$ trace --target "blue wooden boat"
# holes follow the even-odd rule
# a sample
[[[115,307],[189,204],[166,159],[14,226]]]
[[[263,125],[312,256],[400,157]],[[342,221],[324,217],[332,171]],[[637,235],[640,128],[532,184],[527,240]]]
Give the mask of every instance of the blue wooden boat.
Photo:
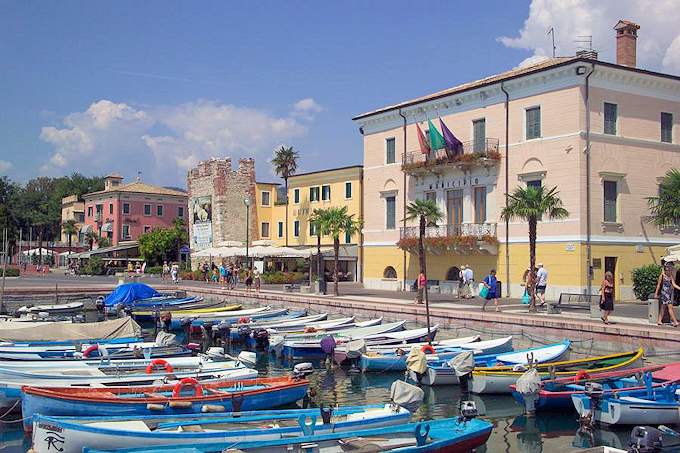
[[[475,355],[484,356],[509,352],[512,352],[512,336],[498,339],[455,346],[442,346],[444,347],[424,345],[420,348],[426,353],[426,357],[429,362],[435,363],[447,361],[464,351],[472,351]],[[363,372],[378,371],[382,372],[389,371],[397,371],[402,372],[407,370],[406,361],[409,351],[409,346],[408,344],[397,346],[393,352],[374,353],[368,352],[361,355],[359,359],[359,367]]]
[[[173,318],[171,321],[171,328],[177,330],[182,328],[184,323],[189,322],[192,327],[199,327],[207,323],[217,324],[223,322],[229,324],[238,324],[240,320],[246,316],[242,315],[237,315],[227,312],[218,314],[204,313],[193,316],[182,318]],[[300,317],[305,315],[307,311],[301,310],[290,313],[288,309],[266,309],[248,314],[247,316],[250,320],[269,319],[285,316],[295,316]]]
[[[283,437],[293,438],[303,436],[312,429],[316,435],[337,432],[351,433],[359,429],[377,428],[407,423],[412,415],[408,410],[392,404],[364,406],[310,409],[271,410],[220,414],[141,416],[85,417],[55,417],[36,415],[33,421],[32,447],[37,453],[49,452],[56,431],[60,434],[59,453],[80,453],[84,447],[93,448],[110,448],[113,444],[118,448],[163,446],[168,445],[187,445],[192,446],[222,442],[236,442],[279,439]]]
[[[313,451],[320,453],[340,453],[374,447],[378,448],[364,451],[388,451],[396,453],[460,453],[469,452],[485,444],[490,435],[493,425],[485,420],[456,417],[443,419],[424,421],[381,428],[363,429],[350,432],[316,433],[313,426],[309,426],[307,435],[294,438],[284,438],[268,440],[210,444],[191,447],[183,445],[162,446],[162,451],[173,453],[190,453],[222,452],[232,448],[247,453],[273,453]],[[143,453],[158,452],[160,447],[144,448],[145,447],[114,450],[97,450],[85,448],[83,452],[100,453],[107,451],[116,451],[122,453]]]
[[[278,407],[296,402],[305,396],[309,384],[307,380],[288,377],[280,377],[238,381],[224,381],[202,384],[191,378],[186,378],[173,385],[107,388],[68,388],[23,387],[22,408],[25,429],[30,430],[33,415],[37,414],[57,416],[106,416],[166,414],[186,414],[210,412],[229,412],[243,410],[257,410]],[[188,396],[186,390],[191,391]]]

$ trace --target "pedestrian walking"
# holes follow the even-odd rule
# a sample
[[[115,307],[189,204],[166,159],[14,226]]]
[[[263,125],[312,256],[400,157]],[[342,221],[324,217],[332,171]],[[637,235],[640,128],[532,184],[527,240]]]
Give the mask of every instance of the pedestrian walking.
[[[680,286],[675,283],[675,270],[672,262],[663,263],[663,268],[657,282],[655,297],[659,299],[661,306],[658,316],[657,325],[663,325],[662,321],[666,311],[668,312],[672,322],[673,327],[677,327],[678,323],[673,306],[674,289],[680,290]]]
[[[173,262],[170,268],[170,273],[173,283],[178,284],[179,282],[179,266],[178,264]]]
[[[614,304],[613,300],[614,296],[614,278],[612,272],[607,271],[601,284],[600,291],[600,299],[599,308],[601,309],[602,313],[601,319],[604,324],[610,324],[609,316],[614,309]]]
[[[461,298],[466,299],[470,297],[470,289],[467,280],[466,267],[465,265],[461,265],[459,273],[459,294]]]
[[[203,278],[206,283],[208,283],[210,282],[209,273],[209,267],[206,261],[202,264],[201,271],[202,269]]]
[[[536,280],[537,278],[536,287],[536,294],[540,301],[540,307],[546,304],[545,296],[548,278],[548,273],[547,269],[543,265],[543,263],[538,263],[538,270],[536,273]]]
[[[220,280],[220,284],[225,285],[227,276],[227,269],[224,263],[225,262],[221,262],[218,269],[219,270]]]
[[[246,277],[245,281],[246,291],[249,292],[253,289],[252,288],[253,280],[252,271],[248,270],[246,273]]]
[[[486,306],[488,302],[492,300],[495,306],[495,311],[500,311],[499,306],[498,308],[497,291],[498,281],[496,277],[496,269],[491,269],[488,276],[483,279],[483,284],[487,289],[485,299],[483,304],[482,311],[486,311]]]
[[[253,269],[253,276],[254,284],[256,292],[260,293],[261,283],[261,274],[258,268]]]
[[[476,295],[474,273],[472,269],[468,263],[465,267],[466,284],[468,288],[467,292],[469,293],[469,298],[474,298]]]
[[[416,280],[416,287],[417,291],[415,303],[418,304],[423,304],[424,294],[425,288],[427,284],[427,280],[425,274],[422,272],[420,272]]]
[[[162,269],[161,276],[162,281],[168,280],[167,279],[168,277],[170,272],[170,268],[167,261],[164,261]]]

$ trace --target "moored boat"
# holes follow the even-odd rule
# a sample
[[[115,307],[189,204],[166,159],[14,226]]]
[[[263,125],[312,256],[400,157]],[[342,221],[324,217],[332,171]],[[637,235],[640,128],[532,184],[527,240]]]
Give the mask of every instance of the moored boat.
[[[35,415],[33,422],[32,449],[37,453],[51,453],[53,449],[50,438],[57,431],[60,435],[59,452],[64,453],[79,453],[85,448],[109,448],[114,445],[118,448],[171,445],[199,445],[220,442],[238,442],[300,437],[313,430],[316,435],[337,432],[350,433],[358,429],[380,428],[408,422],[411,414],[408,410],[392,404],[381,405],[312,409],[267,410],[235,413],[168,416],[58,417]]]
[[[639,367],[643,360],[643,349],[639,347],[638,351],[633,351],[571,360],[547,362],[533,365],[537,370],[541,379],[574,376],[581,372],[594,373]],[[514,370],[512,366],[477,368],[472,372],[471,378],[468,382],[469,390],[473,393],[511,393],[510,385],[515,383],[525,370]]]
[[[308,380],[286,377],[236,381],[216,382],[202,384],[191,378],[184,378],[174,385],[104,388],[52,388],[23,386],[22,411],[25,429],[31,430],[33,415],[38,414],[53,416],[109,416],[165,414],[213,413],[246,411],[278,407],[296,402],[305,396],[309,384]]]
[[[163,310],[165,311],[169,311],[173,317],[188,317],[203,313],[213,313],[234,312],[242,309],[242,305],[240,304],[223,305],[223,302],[212,302],[198,308]],[[152,310],[134,309],[132,311],[132,315],[136,320],[146,322],[154,320],[159,313],[158,310]]]
[[[15,313],[20,315],[23,314],[44,312],[50,314],[57,314],[70,313],[82,311],[84,304],[83,302],[69,302],[71,303],[43,305],[29,305],[18,308]]]

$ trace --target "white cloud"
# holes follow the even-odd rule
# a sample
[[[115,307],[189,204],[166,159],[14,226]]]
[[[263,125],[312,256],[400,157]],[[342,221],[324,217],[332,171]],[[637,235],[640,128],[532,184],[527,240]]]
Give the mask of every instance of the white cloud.
[[[14,165],[10,162],[5,160],[0,160],[0,174],[6,174],[13,166]]]
[[[176,105],[148,106],[142,109],[123,103],[101,100],[91,104],[86,111],[73,113],[65,117],[61,127],[50,126],[42,128],[41,139],[55,147],[51,157],[41,168],[44,174],[63,173],[65,168],[100,173],[129,170],[130,174],[140,170],[158,180],[175,182],[183,180],[187,170],[199,161],[215,156],[229,155],[233,157],[266,155],[274,144],[307,134],[307,127],[298,120],[311,118],[322,108],[309,98],[296,103],[292,112],[285,116],[278,116],[263,110],[203,100]]]
[[[680,72],[680,30],[676,27],[680,19],[680,8],[677,0],[532,0],[528,16],[522,28],[515,37],[500,37],[499,41],[509,47],[533,51],[534,57],[552,55],[552,44],[550,36],[546,34],[550,27],[554,27],[558,56],[574,55],[577,49],[579,36],[592,35],[593,49],[598,51],[602,60],[615,62],[616,41],[613,26],[622,18],[638,23],[641,27],[638,34],[637,51],[637,62],[639,67],[670,72]]]

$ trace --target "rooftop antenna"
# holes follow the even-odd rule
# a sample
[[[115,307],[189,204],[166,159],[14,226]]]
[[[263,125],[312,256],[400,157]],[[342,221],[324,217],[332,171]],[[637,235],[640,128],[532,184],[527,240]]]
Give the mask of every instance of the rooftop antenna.
[[[556,56],[555,36],[555,32],[554,27],[551,26],[546,35],[551,35],[552,41],[552,57],[555,58]]]
[[[592,51],[592,35],[579,35],[576,40],[573,41],[577,44],[577,50],[581,50]]]
[[[141,181],[141,177],[142,173],[143,172],[139,171],[138,170],[136,180],[139,181]]]

